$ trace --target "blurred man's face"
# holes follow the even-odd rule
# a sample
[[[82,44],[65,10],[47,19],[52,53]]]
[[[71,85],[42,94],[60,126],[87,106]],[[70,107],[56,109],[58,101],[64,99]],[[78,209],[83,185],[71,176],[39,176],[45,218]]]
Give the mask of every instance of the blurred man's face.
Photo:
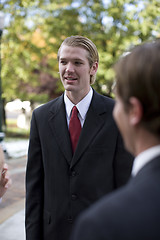
[[[129,112],[127,112],[124,108],[124,104],[121,99],[117,94],[116,96],[116,101],[113,112],[113,116],[120,131],[123,138],[124,143],[126,148],[129,152],[133,153],[133,149],[132,134],[132,129],[129,123]]]

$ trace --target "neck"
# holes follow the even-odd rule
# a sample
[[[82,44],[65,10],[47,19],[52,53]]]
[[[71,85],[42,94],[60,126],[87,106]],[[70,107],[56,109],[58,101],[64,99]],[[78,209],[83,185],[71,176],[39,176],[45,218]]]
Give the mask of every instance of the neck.
[[[160,144],[160,139],[158,137],[151,133],[147,131],[142,131],[137,135],[137,139],[135,141],[134,155],[136,156],[140,154],[142,152],[152,147]]]
[[[67,98],[68,97],[72,103],[76,105],[89,93],[90,89],[89,90],[82,92],[80,92],[66,91]]]

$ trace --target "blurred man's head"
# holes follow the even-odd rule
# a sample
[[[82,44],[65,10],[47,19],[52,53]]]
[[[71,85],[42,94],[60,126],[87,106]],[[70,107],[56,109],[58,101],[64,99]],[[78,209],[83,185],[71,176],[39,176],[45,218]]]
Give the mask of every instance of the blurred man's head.
[[[117,114],[116,106],[114,110],[114,116],[117,123],[121,131],[125,141],[133,141],[131,139],[129,140],[129,134],[133,134],[132,133],[132,129],[130,129],[130,124],[128,126],[128,122],[132,124],[133,123],[136,127],[140,126],[155,136],[160,139],[160,40],[150,43],[146,43],[135,48],[134,48],[132,52],[126,56],[121,58],[115,66],[116,80],[116,88],[115,86],[117,101],[116,105],[121,103],[121,112],[123,108],[124,113],[123,118],[123,124],[121,123],[120,116],[121,113]],[[125,131],[129,131],[129,133],[126,134],[125,135]]]

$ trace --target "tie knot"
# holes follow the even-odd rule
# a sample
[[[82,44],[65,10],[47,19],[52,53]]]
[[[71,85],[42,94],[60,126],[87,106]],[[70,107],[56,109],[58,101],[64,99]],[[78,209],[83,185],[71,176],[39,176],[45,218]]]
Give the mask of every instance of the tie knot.
[[[78,113],[78,110],[76,106],[75,105],[72,109],[72,115],[71,113],[72,116],[76,115],[77,117]]]

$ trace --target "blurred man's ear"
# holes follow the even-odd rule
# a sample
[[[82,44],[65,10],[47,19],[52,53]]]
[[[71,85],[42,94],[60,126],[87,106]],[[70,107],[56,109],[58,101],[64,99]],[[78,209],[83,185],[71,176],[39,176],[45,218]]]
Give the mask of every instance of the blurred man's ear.
[[[141,102],[135,97],[131,97],[129,100],[130,105],[129,110],[129,115],[130,123],[132,126],[136,125],[140,123],[143,115],[143,108]]]

